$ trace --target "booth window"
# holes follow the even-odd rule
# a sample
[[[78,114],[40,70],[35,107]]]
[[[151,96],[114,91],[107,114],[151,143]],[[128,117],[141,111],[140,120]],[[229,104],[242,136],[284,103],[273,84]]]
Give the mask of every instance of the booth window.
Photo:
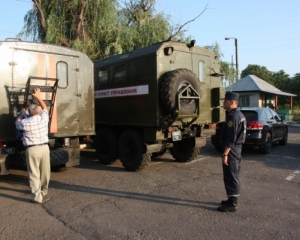
[[[66,62],[63,62],[61,61],[57,63],[57,70],[58,86],[60,88],[67,88],[68,86],[68,66]]]
[[[239,107],[249,107],[250,105],[250,95],[240,95],[239,100]]]

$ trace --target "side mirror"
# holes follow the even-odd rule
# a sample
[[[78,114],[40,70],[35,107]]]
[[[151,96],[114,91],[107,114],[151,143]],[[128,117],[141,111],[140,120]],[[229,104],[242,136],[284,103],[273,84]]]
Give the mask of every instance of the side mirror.
[[[285,116],[280,116],[281,120],[284,121],[285,120]]]

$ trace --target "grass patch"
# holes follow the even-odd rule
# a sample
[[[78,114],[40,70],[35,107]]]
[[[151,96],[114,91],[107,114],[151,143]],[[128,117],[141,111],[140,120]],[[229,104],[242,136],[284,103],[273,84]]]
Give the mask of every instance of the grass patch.
[[[297,123],[299,123],[300,125],[300,109],[295,109],[292,111],[293,115],[292,122]]]

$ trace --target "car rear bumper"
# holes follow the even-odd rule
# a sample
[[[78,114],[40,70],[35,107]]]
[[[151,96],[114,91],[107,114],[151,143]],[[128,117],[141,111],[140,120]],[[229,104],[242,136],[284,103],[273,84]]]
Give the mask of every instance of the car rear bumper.
[[[249,147],[258,148],[264,147],[264,146],[266,143],[266,134],[262,133],[264,132],[258,131],[260,132],[250,133],[252,134],[247,134],[246,140],[242,147],[244,147],[251,148]],[[219,145],[219,136],[217,135],[212,135],[211,138],[211,142],[213,146]]]
[[[262,131],[256,131],[258,132],[248,133],[244,145],[245,146],[252,147],[250,146],[256,147],[260,147],[265,145],[266,143],[266,133],[265,133]]]

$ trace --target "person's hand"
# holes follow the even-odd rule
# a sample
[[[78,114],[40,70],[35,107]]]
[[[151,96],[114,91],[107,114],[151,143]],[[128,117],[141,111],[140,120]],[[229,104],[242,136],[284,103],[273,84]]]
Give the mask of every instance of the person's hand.
[[[22,110],[21,108],[20,114],[25,115],[26,113],[26,109],[24,107]]]
[[[32,95],[37,98],[38,98],[42,97],[40,95],[41,93],[40,88],[34,88]]]
[[[224,165],[228,165],[228,156],[224,156],[223,154],[222,158],[222,162]]]

